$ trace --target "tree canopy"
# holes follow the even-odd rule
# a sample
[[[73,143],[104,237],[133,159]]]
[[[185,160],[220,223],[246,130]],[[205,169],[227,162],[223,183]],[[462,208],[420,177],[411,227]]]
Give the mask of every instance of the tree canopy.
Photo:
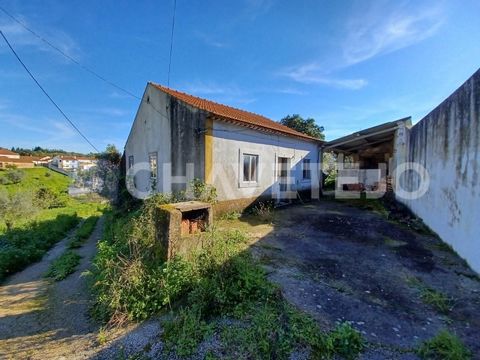
[[[316,124],[314,118],[308,118],[304,119],[298,114],[294,114],[292,115],[288,115],[279,121],[281,124],[286,126],[290,128],[305,134],[319,139],[323,141],[325,137],[323,133],[324,127],[320,126]]]

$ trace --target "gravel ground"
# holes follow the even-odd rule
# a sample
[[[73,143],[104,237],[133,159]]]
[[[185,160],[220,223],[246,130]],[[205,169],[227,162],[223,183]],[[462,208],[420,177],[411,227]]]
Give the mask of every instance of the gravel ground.
[[[338,321],[350,321],[354,327],[364,334],[370,345],[362,359],[416,359],[415,355],[409,351],[422,341],[433,336],[441,329],[446,328],[457,333],[479,359],[480,357],[480,284],[478,276],[454,253],[448,250],[440,240],[433,236],[422,235],[390,221],[371,211],[362,210],[332,201],[320,202],[278,210],[273,230],[259,239],[253,247],[253,251],[268,269],[270,279],[279,285],[287,299],[301,309],[312,315],[325,330],[331,329]],[[419,287],[412,284],[412,279],[443,294],[452,299],[453,309],[447,314],[443,314],[421,300]]]

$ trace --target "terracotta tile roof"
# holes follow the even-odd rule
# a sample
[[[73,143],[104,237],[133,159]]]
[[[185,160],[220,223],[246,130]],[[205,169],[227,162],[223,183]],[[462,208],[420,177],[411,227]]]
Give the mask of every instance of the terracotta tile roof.
[[[3,155],[20,155],[14,152],[4,148],[0,148],[0,156]]]
[[[32,163],[34,162],[30,159],[26,159],[25,157],[17,158],[11,158],[4,156],[0,156],[0,162],[5,163],[24,163],[24,164],[28,163]]]
[[[89,161],[93,161],[97,159],[93,157],[80,156],[62,155],[58,157],[62,160],[72,161],[74,160]]]
[[[151,85],[164,92],[188,104],[189,105],[211,113],[221,118],[235,122],[248,127],[261,128],[268,131],[273,131],[288,136],[292,136],[314,141],[323,142],[320,140],[299,132],[276,122],[261,115],[235,108],[198,97],[168,88],[152,82],[150,82]]]

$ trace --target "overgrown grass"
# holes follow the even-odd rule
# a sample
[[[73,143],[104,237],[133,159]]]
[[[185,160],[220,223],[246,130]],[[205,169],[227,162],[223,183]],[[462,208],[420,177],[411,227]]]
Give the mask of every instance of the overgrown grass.
[[[69,243],[69,248],[72,249],[81,247],[84,242],[89,238],[95,228],[97,222],[99,218],[98,216],[91,216],[85,220],[77,230],[75,234],[73,239]]]
[[[0,281],[9,275],[24,268],[30,264],[41,259],[44,254],[57,242],[66,236],[68,232],[76,226],[81,219],[94,215],[100,215],[107,206],[96,202],[84,201],[80,198],[69,198],[67,194],[67,188],[71,181],[68,177],[54,172],[45,168],[36,168],[32,169],[24,169],[25,176],[19,184],[0,185],[0,190],[5,190],[12,194],[20,192],[29,192],[34,194],[40,189],[47,189],[56,194],[60,194],[64,207],[47,207],[39,210],[34,216],[17,220],[11,230],[7,230],[4,223],[0,220]],[[5,176],[1,170],[0,176]]]
[[[154,210],[159,198],[146,201],[142,209],[126,217],[120,217],[112,212],[109,216],[104,238],[99,245],[99,252],[95,260],[95,283],[93,288],[97,299],[93,312],[99,317],[114,324],[129,320],[140,320],[159,313],[173,311],[173,319],[164,321],[163,339],[165,343],[165,352],[183,356],[190,356],[195,353],[200,343],[216,334],[220,336],[222,357],[251,358],[265,358],[286,359],[295,349],[310,349],[313,356],[319,358],[336,354],[353,359],[363,348],[363,337],[348,324],[339,325],[334,331],[327,333],[321,331],[315,321],[289,304],[283,297],[278,288],[268,281],[264,270],[253,258],[248,250],[248,238],[239,231],[219,231],[214,229],[202,235],[203,249],[192,253],[186,258],[177,257],[170,261],[162,262],[154,234]]]
[[[427,360],[467,360],[472,358],[472,354],[465,346],[459,338],[455,335],[446,330],[442,330],[433,338],[422,343],[416,353],[423,359]]]
[[[79,265],[81,257],[78,254],[71,250],[66,251],[52,262],[45,276],[54,279],[55,281],[59,281],[65,279],[69,275],[74,272],[77,266]]]

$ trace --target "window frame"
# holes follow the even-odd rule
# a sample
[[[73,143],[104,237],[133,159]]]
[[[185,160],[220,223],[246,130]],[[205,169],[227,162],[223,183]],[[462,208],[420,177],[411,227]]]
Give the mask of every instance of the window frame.
[[[306,181],[311,181],[312,177],[311,160],[310,158],[303,158],[302,161],[302,181],[308,182]],[[306,172],[308,172],[308,177],[304,176],[306,175]],[[305,164],[308,164],[308,168],[306,168]]]
[[[158,152],[149,152],[149,158],[148,156],[149,162],[150,176],[150,180],[156,182],[158,178]],[[155,160],[155,172],[152,166],[152,161],[153,157]]]
[[[259,180],[260,176],[259,169],[260,159],[260,155],[254,152],[250,151],[246,151],[240,150],[239,153],[239,188],[246,187],[259,187]],[[245,157],[249,157],[249,175],[252,176],[252,163],[253,165],[252,159],[255,159],[254,179],[248,177],[249,180],[245,180]]]
[[[129,155],[128,160],[128,170],[134,167],[134,155]]]

